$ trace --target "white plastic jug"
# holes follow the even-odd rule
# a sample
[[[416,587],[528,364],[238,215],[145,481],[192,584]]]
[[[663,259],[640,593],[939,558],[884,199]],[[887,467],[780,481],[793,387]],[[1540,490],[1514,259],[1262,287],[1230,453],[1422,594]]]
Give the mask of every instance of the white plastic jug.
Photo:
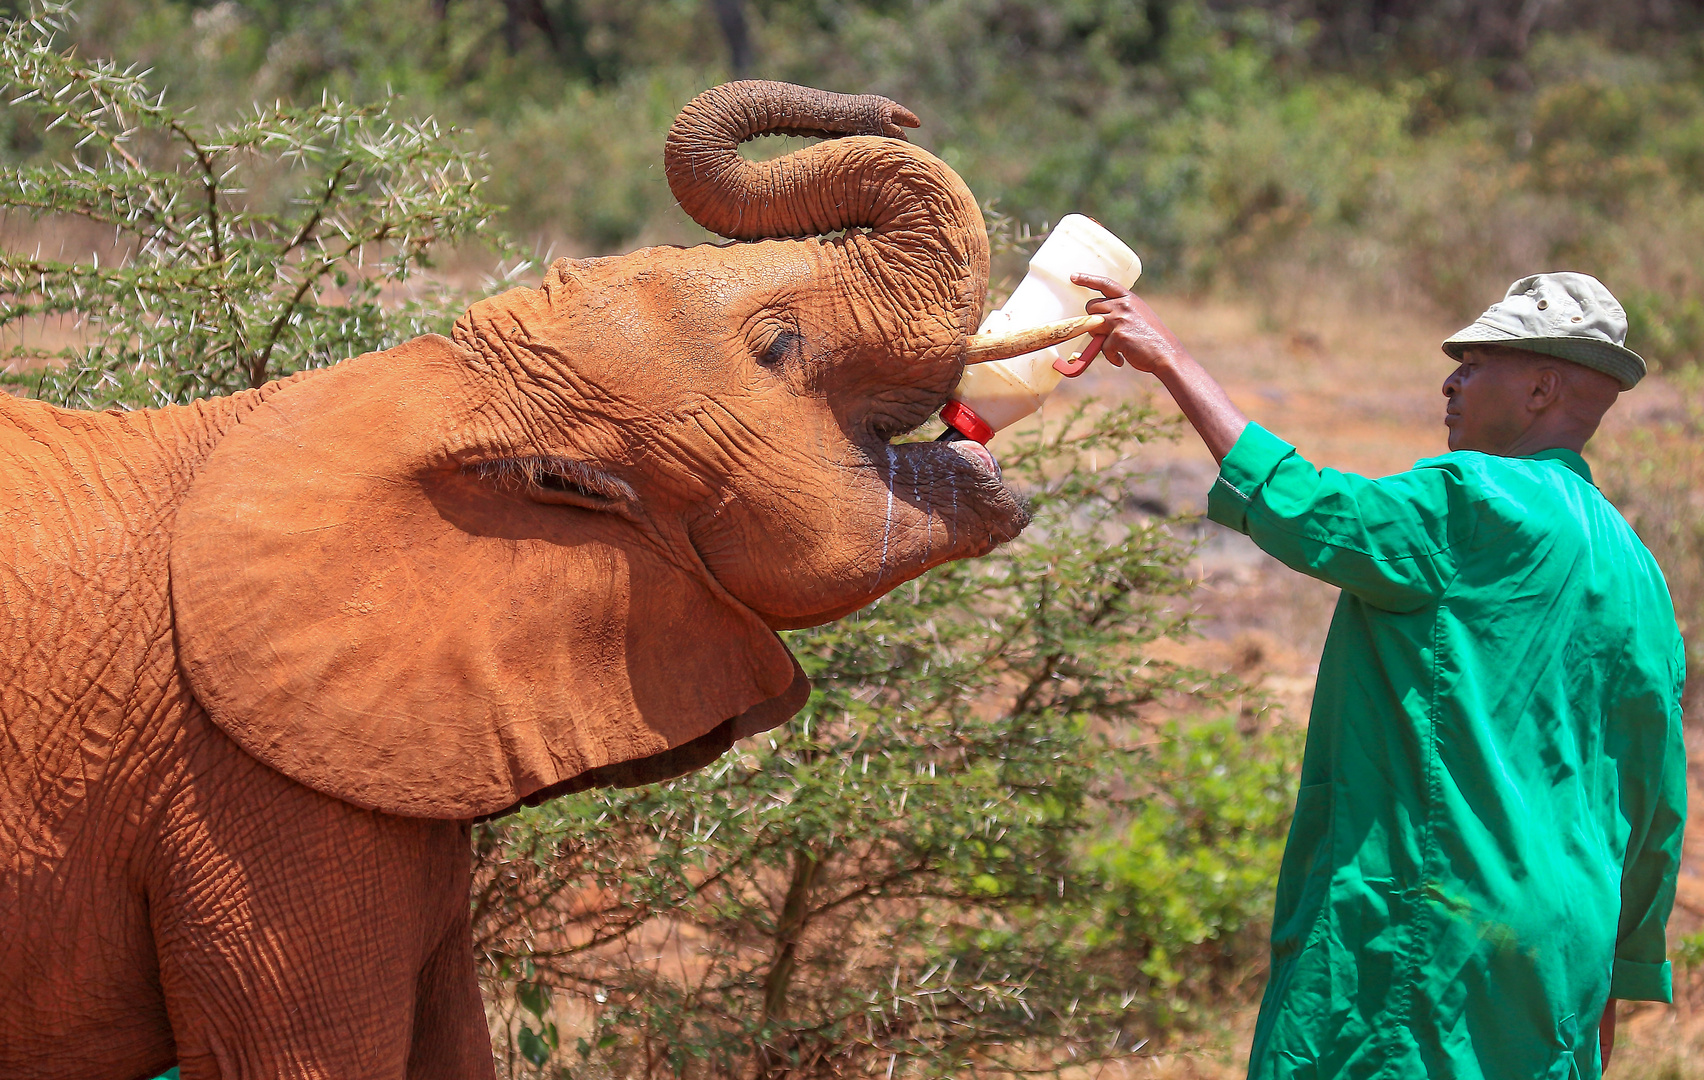
[[[985,318],[978,334],[1026,329],[1082,315],[1085,303],[1101,294],[1071,283],[1071,274],[1092,273],[1111,278],[1130,289],[1141,274],[1140,258],[1114,234],[1089,217],[1072,213],[1060,220],[1030,261],[1028,273],[1003,306]],[[1037,411],[1064,376],[1053,364],[1084,349],[1090,339],[1087,335],[1022,356],[968,366],[942,417],[957,433],[979,442]]]

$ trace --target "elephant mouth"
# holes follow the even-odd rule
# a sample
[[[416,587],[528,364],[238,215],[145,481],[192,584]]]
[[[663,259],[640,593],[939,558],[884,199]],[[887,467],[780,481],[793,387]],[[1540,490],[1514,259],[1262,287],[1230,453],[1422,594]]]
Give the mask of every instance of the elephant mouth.
[[[998,459],[984,446],[967,439],[949,443],[936,441],[890,444],[886,449],[886,461],[879,467],[886,485],[897,501],[922,512],[923,531],[929,532],[931,520],[943,533],[933,543],[944,543],[952,553],[946,557],[961,557],[968,552],[979,554],[1015,536],[1029,520],[1021,498],[1004,481]],[[930,551],[924,556],[931,565],[939,559],[940,552]]]
[[[742,507],[743,500],[721,501],[691,529],[698,559],[721,585],[753,609],[772,629],[785,630],[821,625],[848,614],[943,562],[982,555],[1016,537],[1030,521],[1023,498],[1002,480],[996,458],[981,446],[957,446],[931,440],[865,445],[830,467],[839,476],[837,507],[803,506],[782,536],[799,541],[798,562],[754,561],[750,553],[766,544],[772,526],[746,526],[749,517],[723,518],[722,509]]]
[[[998,461],[992,453],[985,445],[969,440],[957,440],[948,445],[956,452],[968,458],[987,469],[996,480],[1002,480],[1002,475]]]

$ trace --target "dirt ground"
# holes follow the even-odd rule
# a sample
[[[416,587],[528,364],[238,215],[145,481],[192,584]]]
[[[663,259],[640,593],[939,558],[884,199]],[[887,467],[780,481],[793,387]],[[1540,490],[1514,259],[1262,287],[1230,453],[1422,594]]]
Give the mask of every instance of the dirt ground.
[[[1377,476],[1407,468],[1415,459],[1446,451],[1440,384],[1451,368],[1437,344],[1457,327],[1403,314],[1403,304],[1381,311],[1323,301],[1275,316],[1255,304],[1151,296],[1154,307],[1251,417],[1292,443],[1315,464]],[[1336,590],[1284,568],[1233,532],[1204,522],[1198,568],[1202,639],[1178,646],[1191,661],[1233,671],[1264,686],[1291,716],[1305,719]],[[1704,986],[1695,984],[1678,988],[1676,1007],[1624,1005],[1612,1077],[1687,1080],[1704,1077]],[[1216,467],[1200,442],[1189,434],[1177,443],[1146,448],[1142,502],[1171,511],[1202,510]],[[1670,941],[1704,927],[1704,730],[1694,721],[1688,731],[1692,773],[1691,822]],[[1251,1009],[1202,1051],[1128,1064],[1105,1075],[1219,1078],[1241,1076],[1254,1016]],[[1055,397],[1112,397],[1151,392],[1157,385],[1151,378],[1099,363]],[[1605,424],[1628,426],[1672,408],[1673,392],[1654,376],[1624,396]]]

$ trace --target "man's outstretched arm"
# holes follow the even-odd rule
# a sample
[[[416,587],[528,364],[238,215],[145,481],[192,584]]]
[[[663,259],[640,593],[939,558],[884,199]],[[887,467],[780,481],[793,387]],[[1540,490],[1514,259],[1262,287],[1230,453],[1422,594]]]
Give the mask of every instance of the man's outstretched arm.
[[[1096,349],[1115,365],[1127,364],[1156,376],[1174,398],[1184,415],[1203,440],[1216,461],[1222,462],[1250,422],[1233,403],[1218,382],[1198,363],[1145,302],[1111,279],[1095,275],[1073,275],[1074,284],[1102,292],[1105,298],[1092,300],[1085,306],[1088,313],[1109,316],[1115,325],[1110,333],[1095,340],[1085,352],[1091,359]]]
[[[1221,466],[1208,500],[1208,518],[1250,536],[1259,547],[1294,569],[1343,588],[1375,606],[1394,611],[1412,611],[1440,596],[1455,573],[1451,549],[1474,526],[1473,497],[1460,468],[1422,468],[1379,480],[1312,466],[1289,444],[1249,420],[1142,300],[1109,279],[1079,274],[1073,281],[1106,294],[1087,303],[1087,311],[1108,317],[1108,332],[1095,340],[1112,364],[1128,363],[1159,378]]]

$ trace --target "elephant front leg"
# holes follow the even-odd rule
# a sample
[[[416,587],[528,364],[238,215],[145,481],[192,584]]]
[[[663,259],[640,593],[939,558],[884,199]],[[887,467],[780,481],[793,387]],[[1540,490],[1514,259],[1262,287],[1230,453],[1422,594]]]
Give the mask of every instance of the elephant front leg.
[[[473,955],[469,904],[464,900],[460,907],[462,918],[429,958],[417,982],[412,1042],[407,1065],[407,1080],[461,1080],[494,1076],[494,1061]]]
[[[285,987],[287,980],[273,979],[264,1007],[237,991],[197,997],[169,989],[168,996],[182,1080],[227,1080],[238,1077],[325,1078],[353,1076],[415,1080],[479,1080],[496,1076],[470,944],[464,933],[442,943],[412,981],[394,978],[384,966],[370,963],[357,968],[370,978],[362,994],[315,996],[327,979],[302,980],[296,987]],[[332,964],[297,970],[323,972],[341,963],[348,957],[328,957]],[[340,999],[349,1006],[341,1010],[324,1007]],[[237,986],[241,980],[234,977],[223,980],[225,986]]]
[[[362,810],[315,793],[252,761],[227,742],[232,757],[216,763],[179,798],[180,812],[150,899],[162,983],[184,1080],[354,1077],[393,1080],[438,1076],[494,1077],[489,1036],[475,981],[468,922],[469,837],[463,824],[393,817]]]

